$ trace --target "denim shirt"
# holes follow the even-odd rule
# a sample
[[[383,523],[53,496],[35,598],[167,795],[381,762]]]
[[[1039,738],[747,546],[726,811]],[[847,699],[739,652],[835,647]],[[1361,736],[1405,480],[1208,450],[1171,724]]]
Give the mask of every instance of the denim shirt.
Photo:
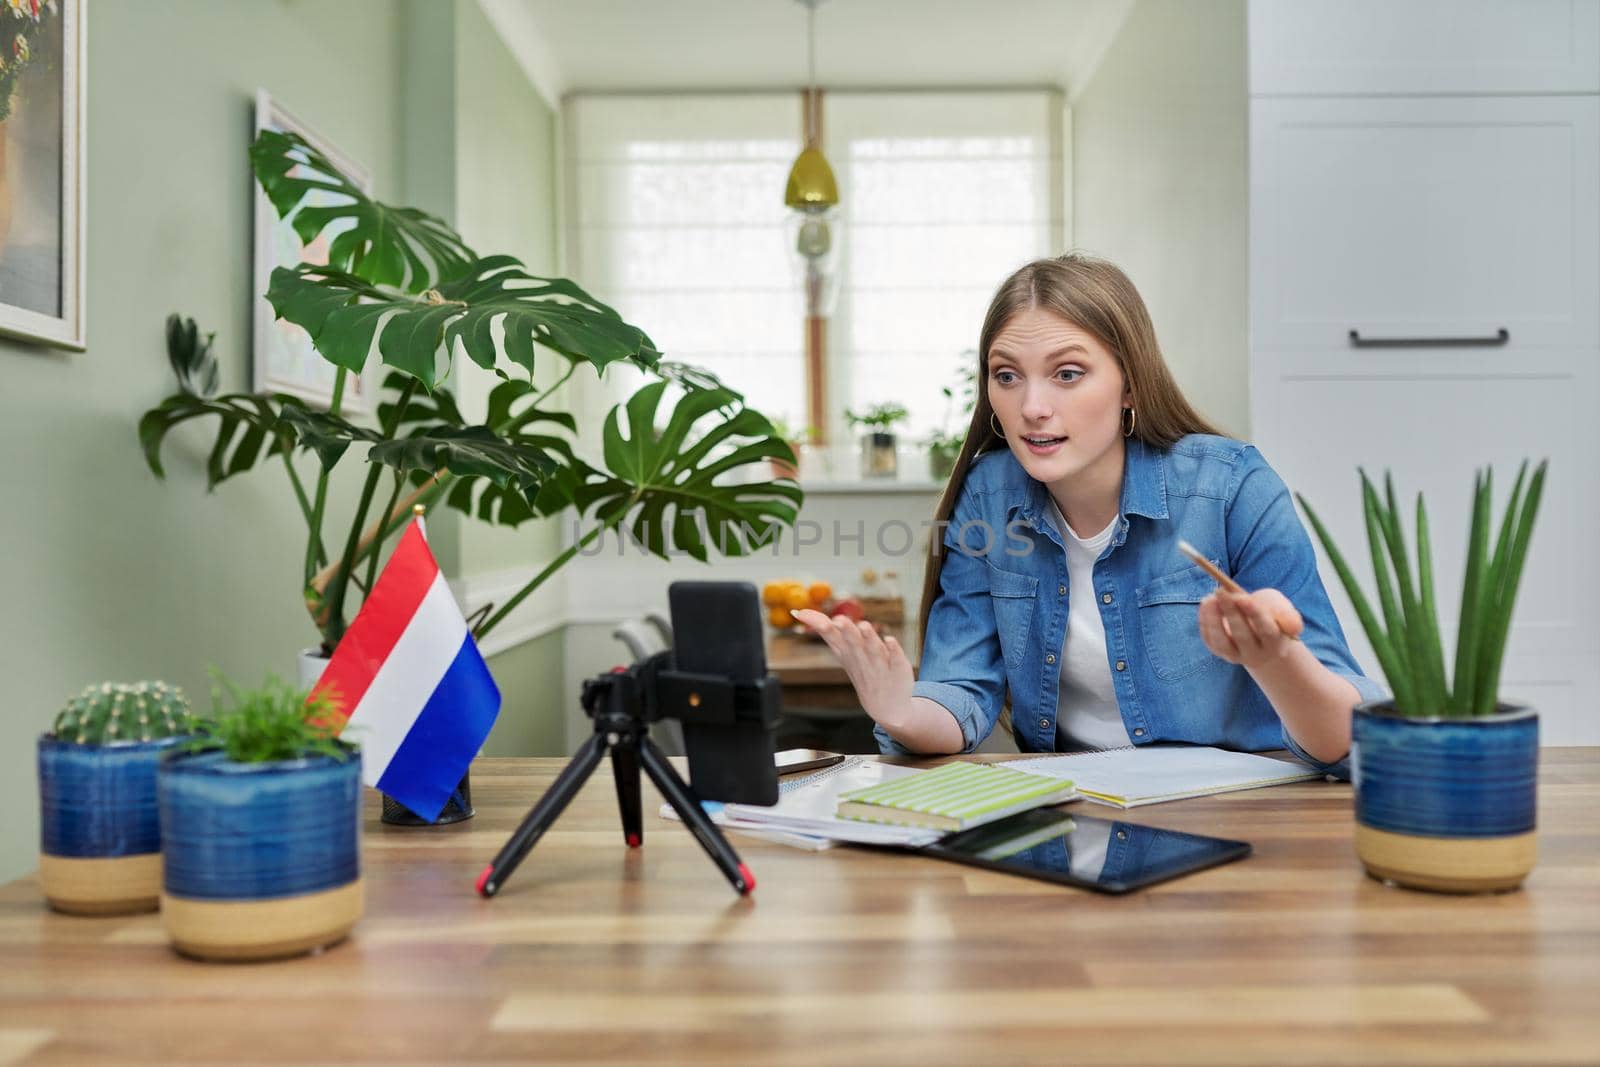
[[[1301,639],[1322,664],[1354,684],[1364,702],[1385,696],[1354,661],[1319,576],[1314,551],[1284,483],[1253,446],[1219,436],[1190,434],[1165,451],[1129,439],[1118,515],[1111,540],[1094,566],[1094,589],[1069,590],[1064,547],[1048,516],[1049,492],[1005,449],[984,454],[972,462],[943,539],[946,549],[937,598],[930,609],[914,695],[932,699],[952,712],[970,752],[992,731],[1009,691],[1016,740],[1023,752],[1054,750],[1060,666],[1071,594],[1097,599],[1120,713],[1134,745],[1176,741],[1250,752],[1286,748],[1327,773],[1348,777],[1347,759],[1331,764],[1313,759],[1289,735],[1261,689],[1243,667],[1215,657],[1198,632],[1198,603],[1216,587],[1212,579],[1175,547],[1184,539],[1248,590],[1276,588],[1292,602],[1305,621]],[[884,753],[908,753],[879,726],[874,733]]]

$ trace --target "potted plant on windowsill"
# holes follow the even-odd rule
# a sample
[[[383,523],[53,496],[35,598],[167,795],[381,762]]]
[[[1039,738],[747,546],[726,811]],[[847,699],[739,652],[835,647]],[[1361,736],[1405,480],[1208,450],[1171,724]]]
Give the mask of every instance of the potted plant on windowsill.
[[[345,633],[357,592],[371,589],[384,543],[408,522],[414,506],[447,506],[476,519],[509,526],[567,516],[591,519],[593,528],[498,607],[482,612],[472,632],[480,641],[526,598],[593,540],[626,522],[637,541],[662,558],[740,555],[769,542],[779,525],[793,525],[802,494],[795,484],[740,480],[738,468],[792,455],[765,416],[745,405],[743,396],[700,369],[665,361],[645,333],[567,279],[533,277],[511,256],[480,256],[439,218],[373,200],[301,137],[269,130],[261,133],[250,153],[256,176],[275,208],[309,246],[331,228],[327,263],[276,269],[266,296],[280,317],[306,330],[317,352],[337,368],[332,403],[325,412],[284,394],[207,396],[191,387],[143,415],[139,429],[147,463],[161,477],[160,451],[169,432],[192,419],[215,419],[216,435],[206,467],[211,488],[266,461],[281,460],[308,532],[301,577],[304,597],[327,657]],[[556,407],[560,391],[579,371],[599,375],[620,364],[646,376],[645,383],[605,415],[596,465],[580,456],[577,419]],[[468,420],[441,381],[454,356],[468,359],[503,379],[490,393],[483,421]],[[326,540],[330,473],[353,448],[368,461],[359,500],[339,538]],[[362,373],[373,351],[390,369],[374,427],[339,413],[347,376]],[[543,389],[532,384],[535,364],[554,356],[558,373]],[[295,455],[307,450],[318,458],[314,483],[295,467]]]
[[[1541,462],[1524,490],[1527,462],[1519,471],[1494,544],[1490,545],[1492,473],[1477,473],[1452,677],[1447,677],[1435,602],[1430,539],[1423,497],[1417,494],[1415,582],[1392,482],[1386,476],[1384,500],[1362,472],[1364,514],[1382,620],[1375,613],[1327,531],[1305,500],[1298,497],[1355,607],[1393,694],[1393,700],[1363,704],[1355,709],[1351,761],[1356,800],[1356,848],[1367,872],[1377,879],[1415,888],[1449,892],[1501,891],[1518,887],[1536,862],[1537,711],[1500,701],[1498,685],[1514,603],[1542,492],[1547,462]]]
[[[892,427],[909,417],[906,408],[896,403],[881,403],[870,406],[861,415],[847,409],[844,415],[851,426],[863,430],[861,474],[865,478],[894,478],[898,471],[897,439]]]
[[[58,713],[51,733],[39,737],[37,758],[41,821],[40,879],[45,898],[53,909],[71,914],[110,915],[156,910],[160,893],[161,853],[156,801],[156,771],[161,756],[184,741],[194,726],[183,691],[159,681],[128,685],[107,683],[89,686]]]
[[[976,351],[970,349],[961,354],[958,373],[962,399],[960,413],[956,412],[956,390],[948,385],[940,388],[945,400],[945,410],[940,429],[931,434],[927,440],[930,478],[936,481],[945,481],[951,473],[967,436],[963,424],[969,420],[976,400]],[[950,429],[954,416],[959,424],[955,430]]]
[[[800,472],[801,450],[803,445],[815,440],[815,431],[809,427],[803,431],[793,429],[783,418],[775,417],[770,420],[773,427],[773,434],[784,442],[790,450],[790,457],[774,457],[768,461],[773,479],[786,479],[798,481]]]
[[[300,954],[342,940],[364,910],[359,851],[361,784],[357,747],[334,738],[324,723],[331,710],[326,701],[272,678],[255,690],[242,691],[219,678],[214,718],[199,723],[199,736],[161,762],[158,779],[163,865],[161,905],[164,928],[178,953],[205,959],[261,959]]]

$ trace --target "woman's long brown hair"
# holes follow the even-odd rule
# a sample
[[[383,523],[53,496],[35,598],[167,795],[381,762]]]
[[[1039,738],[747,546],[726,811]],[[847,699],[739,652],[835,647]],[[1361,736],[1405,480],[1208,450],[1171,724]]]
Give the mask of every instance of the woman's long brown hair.
[[[931,607],[938,594],[944,551],[942,530],[950,518],[972,461],[982,453],[1009,447],[991,426],[992,409],[987,396],[989,350],[996,336],[1015,314],[1031,306],[1051,310],[1094,336],[1116,359],[1131,393],[1135,416],[1133,437],[1156,448],[1164,450],[1189,433],[1221,434],[1185,400],[1162,356],[1148,310],[1129,278],[1112,263],[1077,252],[1058,258],[1033,261],[1012,274],[997,290],[984,319],[979,343],[976,403],[966,437],[937,508],[925,569],[917,640],[923,642]]]

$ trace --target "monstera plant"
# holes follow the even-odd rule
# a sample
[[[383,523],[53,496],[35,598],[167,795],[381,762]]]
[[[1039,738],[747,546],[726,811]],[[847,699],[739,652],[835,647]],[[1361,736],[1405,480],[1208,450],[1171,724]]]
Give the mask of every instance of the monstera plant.
[[[326,235],[329,262],[276,269],[266,295],[278,316],[306,329],[317,352],[337,368],[331,405],[320,411],[291,396],[237,394],[212,397],[182,389],[143,416],[138,430],[148,465],[162,477],[161,449],[172,428],[195,419],[216,420],[207,468],[211,488],[272,459],[281,459],[308,531],[303,570],[305,600],[328,652],[339,642],[351,612],[351,586],[370,590],[384,539],[406,523],[414,505],[444,505],[481,520],[508,526],[565,514],[590,519],[590,531],[473,628],[480,638],[584,547],[610,529],[624,527],[653,554],[740,555],[767,543],[795,519],[803,494],[793,483],[753,481],[739,468],[793,455],[768,419],[707,372],[664,360],[648,336],[569,280],[534,277],[513,256],[479,256],[444,221],[413,208],[395,207],[371,199],[298,135],[264,130],[250,150],[255,175],[272,203],[306,245]],[[601,375],[616,364],[644,373],[648,381],[605,416],[597,466],[579,455],[576,418],[549,406],[552,398],[578,372]],[[368,462],[359,498],[341,540],[327,539],[329,475],[355,445],[363,448]],[[444,381],[456,358],[466,358],[499,376],[482,423],[468,423]],[[356,423],[339,412],[347,377],[363,371],[373,351],[389,369],[375,425]],[[531,384],[538,360],[561,360],[555,382],[542,390]],[[302,449],[316,454],[319,470],[311,485],[291,460]],[[180,330],[168,343],[193,345]],[[387,476],[386,501],[372,510]]]

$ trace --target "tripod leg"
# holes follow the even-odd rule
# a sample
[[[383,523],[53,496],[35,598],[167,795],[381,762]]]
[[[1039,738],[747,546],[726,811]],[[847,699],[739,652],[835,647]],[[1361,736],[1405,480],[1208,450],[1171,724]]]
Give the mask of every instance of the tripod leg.
[[[606,744],[601,734],[595,734],[581,746],[568,765],[534,806],[488,867],[481,873],[477,883],[477,890],[484,897],[494,896],[538,840],[571,801],[606,752]]]
[[[620,813],[626,844],[631,848],[638,848],[642,843],[642,822],[639,755],[633,744],[626,741],[611,749],[612,763]]]
[[[640,739],[639,756],[645,770],[737,892],[747,896],[755,887],[755,878],[716,826],[705,813],[699,802],[660,751],[646,736]]]

